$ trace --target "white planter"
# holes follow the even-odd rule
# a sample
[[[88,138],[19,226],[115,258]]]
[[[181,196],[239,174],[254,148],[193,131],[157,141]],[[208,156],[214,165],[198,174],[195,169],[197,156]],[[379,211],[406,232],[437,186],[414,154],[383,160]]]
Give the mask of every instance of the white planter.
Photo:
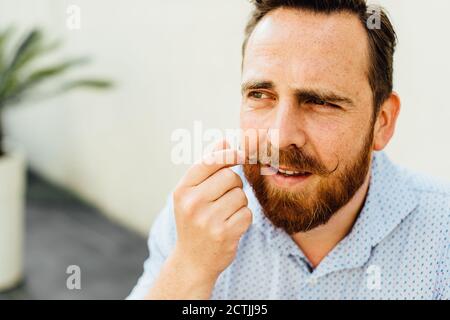
[[[4,291],[12,288],[18,284],[22,279],[23,271],[23,253],[24,231],[24,216],[25,186],[25,158],[24,153],[16,149],[8,147],[6,156],[0,157],[0,291]]]

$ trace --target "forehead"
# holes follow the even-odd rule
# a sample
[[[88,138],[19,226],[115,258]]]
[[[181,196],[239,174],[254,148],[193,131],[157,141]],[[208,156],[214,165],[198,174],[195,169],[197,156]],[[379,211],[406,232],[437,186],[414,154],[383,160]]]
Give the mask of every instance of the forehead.
[[[282,8],[272,11],[259,22],[248,41],[243,62],[243,81],[253,79],[289,82],[296,86],[328,86],[332,89],[341,89],[348,92],[348,85],[357,82],[367,82],[368,60],[368,39],[363,26],[356,15],[347,12],[328,14],[319,14],[303,10]]]

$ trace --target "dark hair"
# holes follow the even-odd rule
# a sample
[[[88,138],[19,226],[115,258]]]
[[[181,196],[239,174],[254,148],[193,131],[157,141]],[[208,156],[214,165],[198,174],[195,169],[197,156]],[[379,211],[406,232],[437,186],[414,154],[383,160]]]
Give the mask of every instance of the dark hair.
[[[243,44],[242,53],[244,56],[247,43],[253,31],[260,20],[270,12],[279,8],[289,8],[313,11],[311,12],[330,14],[336,12],[349,12],[358,16],[367,33],[369,45],[369,53],[370,61],[368,73],[368,79],[373,94],[374,114],[377,115],[380,108],[383,103],[390,95],[393,89],[393,57],[397,41],[396,33],[385,10],[381,7],[367,4],[365,0],[250,0],[255,5],[245,30],[245,39]],[[376,13],[379,24],[369,28],[368,20],[373,18]]]

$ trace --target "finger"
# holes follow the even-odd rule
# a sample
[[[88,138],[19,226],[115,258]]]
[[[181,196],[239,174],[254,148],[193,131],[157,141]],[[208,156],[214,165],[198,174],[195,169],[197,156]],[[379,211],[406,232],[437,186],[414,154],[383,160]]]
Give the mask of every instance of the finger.
[[[223,150],[230,149],[230,145],[227,140],[221,140],[223,141],[216,142],[216,144],[213,150],[214,151],[218,151]]]
[[[205,200],[210,201],[215,201],[221,197],[226,193],[231,190],[237,187],[242,188],[243,184],[242,180],[239,175],[235,173],[232,169],[228,168],[222,168],[209,177],[202,183],[197,186],[198,192],[202,195]]]
[[[212,211],[216,213],[217,219],[223,222],[229,218],[239,210],[244,207],[247,206],[248,202],[247,196],[246,196],[244,191],[240,188],[236,187],[226,193],[220,198],[213,203],[213,209]]]
[[[208,145],[208,146],[204,148],[204,155],[206,155],[214,152],[217,151],[229,149],[231,148],[227,140],[223,139],[224,140],[219,140],[212,143]]]
[[[250,209],[246,206],[241,208],[236,212],[232,215],[229,218],[226,222],[226,227],[235,238],[239,237],[243,235],[248,229],[252,223],[253,215]]]
[[[206,156],[199,162],[195,164],[190,168],[182,179],[180,183],[183,186],[196,186],[201,183],[209,177],[220,169],[242,164],[244,163],[244,158],[241,152],[236,150],[231,149],[227,149],[214,152]]]

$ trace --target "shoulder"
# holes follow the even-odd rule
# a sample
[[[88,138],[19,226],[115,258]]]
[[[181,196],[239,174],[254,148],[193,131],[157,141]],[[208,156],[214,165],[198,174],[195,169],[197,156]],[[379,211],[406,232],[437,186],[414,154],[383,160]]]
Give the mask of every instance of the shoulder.
[[[402,167],[399,168],[404,174],[407,180],[410,184],[410,189],[420,194],[426,194],[446,197],[449,198],[450,196],[450,182],[442,178],[435,177],[427,174]]]
[[[426,211],[430,216],[436,217],[441,216],[444,221],[448,223],[450,218],[450,183],[444,179],[435,177],[405,168],[401,168],[406,179],[405,180],[408,187],[418,200],[420,208]]]
[[[413,197],[418,204],[412,214],[412,223],[414,231],[410,230],[420,238],[432,245],[442,253],[445,251],[449,244],[450,214],[450,183],[441,178],[439,178],[405,168],[401,169],[405,178],[405,182]]]

